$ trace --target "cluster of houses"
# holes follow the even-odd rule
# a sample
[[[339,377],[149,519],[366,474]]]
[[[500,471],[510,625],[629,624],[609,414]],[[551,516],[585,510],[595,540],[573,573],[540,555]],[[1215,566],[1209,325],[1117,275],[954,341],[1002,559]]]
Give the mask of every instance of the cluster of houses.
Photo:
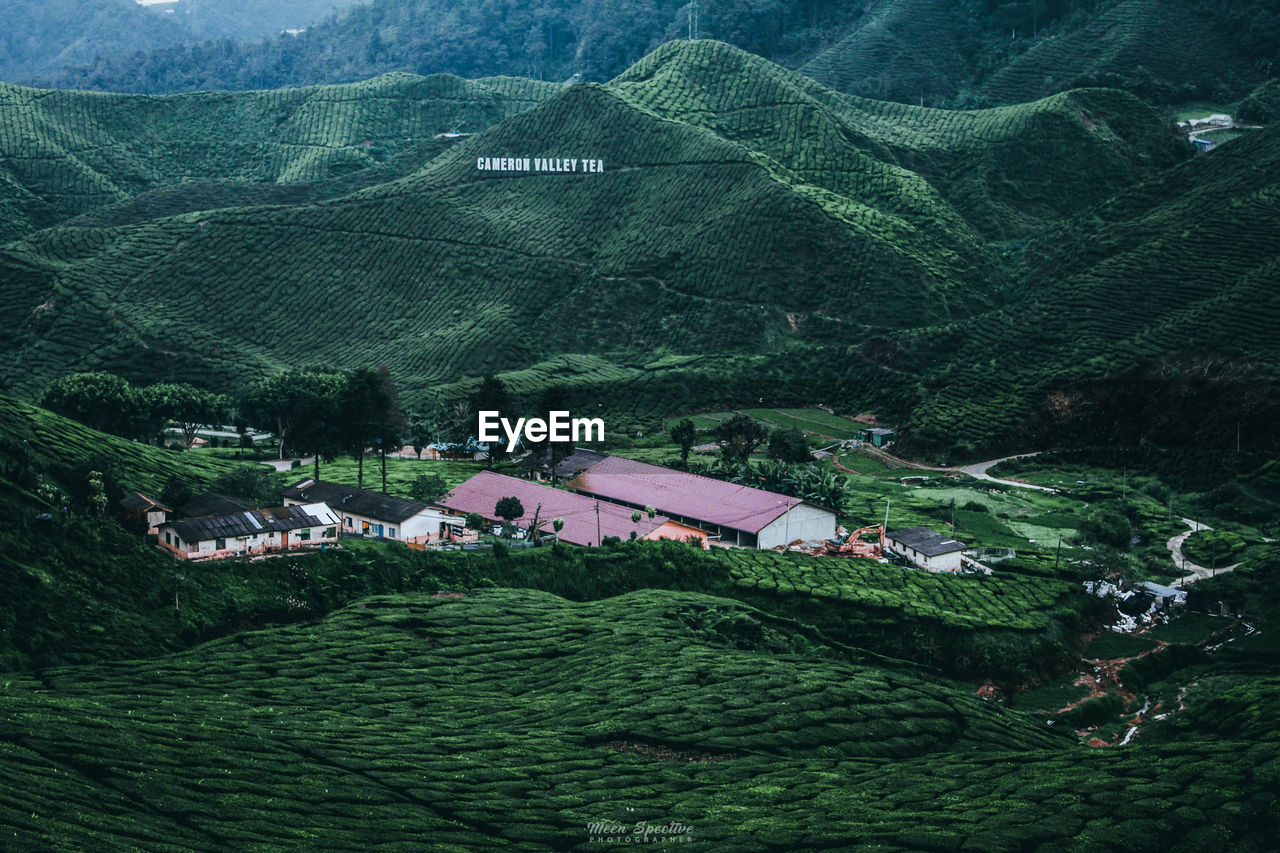
[[[590,450],[578,450],[560,459],[533,453],[520,462],[521,478],[483,470],[430,504],[307,477],[282,490],[282,506],[262,510],[221,495],[203,495],[175,511],[139,493],[122,500],[121,509],[143,520],[162,548],[185,560],[212,560],[327,547],[343,536],[360,536],[399,541],[413,548],[476,542],[480,531],[469,529],[465,519],[480,517],[486,525],[510,524],[529,539],[596,547],[612,537],[622,540],[670,539],[689,542],[705,549],[712,545],[779,550],[795,543],[831,541],[837,534],[837,511],[806,500]],[[931,571],[960,571],[964,544],[924,527],[888,533],[885,545],[919,567]],[[524,513],[513,520],[497,517],[498,501],[511,497],[517,498]]]

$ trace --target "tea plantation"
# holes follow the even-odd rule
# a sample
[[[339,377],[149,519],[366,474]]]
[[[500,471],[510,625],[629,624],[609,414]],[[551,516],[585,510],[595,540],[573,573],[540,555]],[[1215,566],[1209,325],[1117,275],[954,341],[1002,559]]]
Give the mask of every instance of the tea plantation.
[[[893,667],[864,667],[833,658],[763,624],[749,607],[703,596],[650,590],[586,605],[528,591],[371,598],[312,625],[243,634],[170,658],[6,677],[0,690],[0,813],[8,846],[224,849],[229,846],[323,846],[329,849],[592,849],[589,822],[688,824],[691,848],[769,851],[873,844],[912,848],[1019,849],[1029,844],[1121,845],[1129,849],[1197,849],[1209,843],[1257,850],[1274,824],[1278,757],[1273,744],[1216,743],[1087,752],[1033,719]]]
[[[1121,91],[1081,90],[1014,107],[954,113],[852,98],[722,43],[666,44],[610,84],[554,88],[529,81],[390,76],[359,84],[264,93],[146,97],[4,89],[7,139],[0,193],[17,240],[0,249],[0,292],[18,309],[6,315],[3,377],[13,392],[30,398],[68,371],[106,369],[143,382],[160,375],[227,391],[288,366],[386,364],[411,407],[467,396],[481,374],[496,373],[527,399],[553,383],[568,387],[573,404],[601,408],[623,424],[648,428],[675,411],[738,404],[768,388],[773,406],[829,399],[846,408],[876,407],[903,423],[907,440],[928,451],[1011,441],[1049,382],[1122,366],[1137,353],[1164,351],[1127,306],[1119,317],[1097,294],[1046,288],[1039,264],[1059,275],[1076,268],[1056,255],[1076,238],[1050,237],[1017,253],[991,242],[1062,228],[1083,209],[1185,157],[1156,111]],[[600,157],[606,171],[587,175],[480,171],[476,159],[503,155]],[[1061,327],[1088,313],[1114,344],[1087,368],[1052,349]],[[1197,283],[1175,280],[1162,303],[1133,290],[1141,308],[1182,301],[1181,324],[1204,327]],[[1255,205],[1233,228],[1268,246]],[[1207,159],[1183,167],[1191,184],[1212,165]],[[1239,163],[1235,142],[1211,159]],[[212,135],[195,117],[221,115]],[[1135,197],[1160,206],[1164,196],[1135,190]],[[435,138],[456,127],[473,136]],[[1099,243],[1079,242],[1084,259]]]

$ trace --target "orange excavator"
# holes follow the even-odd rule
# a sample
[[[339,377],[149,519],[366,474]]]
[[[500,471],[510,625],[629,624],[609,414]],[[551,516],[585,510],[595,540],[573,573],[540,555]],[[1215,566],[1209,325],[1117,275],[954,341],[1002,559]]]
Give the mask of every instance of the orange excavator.
[[[883,555],[885,530],[883,525],[873,525],[858,529],[842,537],[826,541],[826,555],[870,558],[879,558]],[[863,541],[861,537],[866,533],[877,533],[877,541],[871,542]]]

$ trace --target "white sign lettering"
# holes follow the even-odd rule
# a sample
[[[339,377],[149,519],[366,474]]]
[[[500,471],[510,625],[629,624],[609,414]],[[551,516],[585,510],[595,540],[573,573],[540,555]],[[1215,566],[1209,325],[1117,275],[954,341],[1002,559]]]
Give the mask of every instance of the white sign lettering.
[[[491,157],[477,157],[476,168],[480,171],[551,173],[604,173],[604,160],[596,158]]]

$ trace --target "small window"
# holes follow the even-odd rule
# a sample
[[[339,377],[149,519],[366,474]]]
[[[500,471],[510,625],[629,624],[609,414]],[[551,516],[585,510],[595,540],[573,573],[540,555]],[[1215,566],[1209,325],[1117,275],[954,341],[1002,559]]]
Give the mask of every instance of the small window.
[[[165,540],[166,544],[172,544],[171,539],[170,532],[166,530],[165,535]]]
[[[396,530],[393,526],[388,529],[388,535],[391,539],[396,537]]]
[[[345,520],[345,524],[348,528],[353,526],[353,521],[351,517],[346,517]]]
[[[226,542],[225,538],[217,538],[215,541],[215,550],[224,550],[226,547]]]
[[[331,527],[325,529],[324,533],[324,537],[328,538],[332,538],[336,537],[336,528]]]
[[[298,537],[300,541],[307,541],[311,539],[311,530],[308,528],[304,528],[299,531]]]

